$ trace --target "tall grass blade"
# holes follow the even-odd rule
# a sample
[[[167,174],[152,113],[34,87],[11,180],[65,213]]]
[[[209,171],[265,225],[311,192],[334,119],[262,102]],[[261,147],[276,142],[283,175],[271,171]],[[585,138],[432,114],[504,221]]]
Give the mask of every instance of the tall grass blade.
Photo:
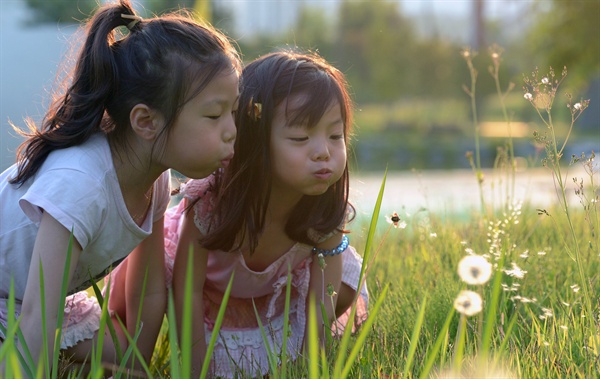
[[[374,235],[375,234],[378,220],[386,182],[387,176],[387,167],[386,167],[378,195],[373,212],[371,219],[363,256],[363,265],[362,265],[358,283],[362,284],[364,279],[363,279],[368,265],[365,264],[365,262],[370,262],[371,252],[373,243]],[[361,287],[359,284],[359,293]]]
[[[371,260],[371,253],[373,242],[378,220],[386,182],[387,174],[387,167],[386,167],[378,195],[370,222],[363,255],[363,261],[359,278],[358,284],[357,299],[360,294],[360,290],[365,280],[365,274]],[[346,353],[352,333],[352,326],[345,328],[340,345],[339,350],[334,367],[333,373],[333,378],[339,378],[342,374],[342,370],[346,360]],[[356,308],[356,302],[354,300],[348,320],[352,323],[355,318],[357,309]]]
[[[116,354],[118,362],[122,361],[122,351],[119,340],[113,325],[112,321],[105,324],[108,329],[112,340],[114,344]],[[104,310],[104,302],[108,300],[110,290],[109,292],[107,289],[107,299],[104,298],[101,291],[96,282],[92,282],[92,288],[100,307]],[[106,288],[110,289],[111,287],[112,276],[108,275],[108,281],[106,284]]]
[[[168,306],[167,311],[169,342],[171,352],[170,357],[170,373],[173,378],[182,378],[182,375],[179,357],[178,333],[177,331],[176,318],[174,303],[173,294],[171,289],[169,289],[168,296]],[[183,334],[189,334],[190,330],[184,330],[187,332]],[[186,297],[187,295],[187,280],[186,282]]]
[[[406,378],[411,368],[416,350],[418,345],[419,338],[425,314],[426,305],[427,301],[427,297],[425,296],[422,301],[417,319],[412,333],[411,340],[403,374],[402,378]]]
[[[449,313],[442,328],[439,333],[438,337],[435,342],[429,353],[429,355],[423,366],[419,379],[424,379],[428,378],[438,353],[443,343],[445,346],[448,336],[448,332],[450,325],[455,313],[455,309],[452,307]]]
[[[224,295],[215,323],[212,333],[210,341],[207,348],[206,356],[203,363],[201,374],[200,378],[206,378],[207,373],[209,368],[210,362],[214,349],[220,328],[222,324],[226,308],[230,294],[233,282],[234,277],[234,273],[233,271]]]
[[[45,287],[42,261],[40,258],[39,267],[40,293],[41,310],[42,318],[41,322],[42,332],[42,349],[38,362],[34,362],[33,368],[36,368],[37,376],[41,375],[39,370],[43,370],[43,377],[51,377],[50,362],[48,348],[47,328],[46,319]],[[59,306],[59,310],[63,311],[62,310]]]
[[[193,276],[194,260],[194,254],[193,245],[190,244],[188,251],[188,256],[185,281],[183,310],[181,330],[182,330],[181,341],[181,348],[180,352],[181,356],[181,373],[182,377],[189,378],[191,377],[191,369],[192,359],[191,355],[192,347],[192,338],[193,334],[192,327],[192,322],[193,312],[192,308],[193,300],[192,301],[193,284],[194,274]],[[203,315],[199,319],[204,320]],[[198,341],[201,343],[206,343],[203,341]],[[175,336],[177,336],[177,332],[175,332]]]
[[[492,332],[494,328],[497,315],[502,287],[501,288],[503,273],[501,268],[504,267],[505,256],[503,253],[498,264],[498,269],[495,273],[492,285],[491,298],[488,304],[486,318],[481,338],[481,354],[483,361],[487,360],[491,344],[492,336]]]
[[[318,331],[315,299],[312,293],[309,298],[308,333],[308,357],[309,373],[308,378],[319,378],[319,352]],[[325,367],[322,369],[325,371]]]
[[[263,325],[259,314],[253,299],[253,306],[258,325],[263,341],[264,346],[267,352],[268,361],[270,370],[274,379],[276,379],[279,377],[278,372],[278,366],[276,356],[273,351],[269,342]]]
[[[453,364],[456,376],[461,372],[464,351],[466,343],[466,332],[467,324],[465,315],[460,315],[459,328],[457,334],[455,345],[455,351],[453,359]]]
[[[64,267],[64,271],[62,280],[60,298],[58,306],[55,337],[54,344],[54,351],[52,365],[52,379],[58,378],[58,362],[60,355],[60,350],[62,335],[62,328],[64,317],[65,304],[69,282],[69,275],[71,263],[73,240],[73,228],[70,234],[68,245],[66,258]]]
[[[286,293],[284,313],[283,336],[282,346],[281,351],[281,369],[282,379],[285,379],[287,376],[287,354],[288,344],[289,322],[290,307],[291,295],[291,266],[292,265],[288,264],[288,273],[286,285]]]
[[[345,364],[344,368],[341,375],[341,378],[346,378],[348,375],[355,360],[363,346],[367,336],[372,326],[376,319],[380,308],[386,296],[389,289],[389,283],[385,285],[385,286],[376,302],[370,315],[365,322],[358,336]]]

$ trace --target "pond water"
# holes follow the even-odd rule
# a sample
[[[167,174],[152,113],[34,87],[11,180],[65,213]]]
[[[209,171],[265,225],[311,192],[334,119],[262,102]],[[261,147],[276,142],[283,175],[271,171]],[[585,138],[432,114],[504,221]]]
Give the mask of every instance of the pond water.
[[[456,170],[440,171],[430,170],[422,172],[390,172],[387,178],[381,208],[382,215],[396,211],[402,216],[403,211],[413,214],[425,208],[439,217],[466,218],[473,212],[480,212],[480,190],[472,170]],[[552,174],[548,169],[539,168],[516,171],[513,200],[529,202],[534,208],[545,208],[557,203],[557,194]],[[351,199],[357,209],[357,215],[361,218],[370,218],[374,208],[383,177],[383,173],[372,173],[355,176],[351,180]],[[498,207],[506,202],[507,186],[507,175],[488,170],[484,172],[483,192],[486,204]],[[589,178],[580,165],[565,171],[568,199],[571,206],[578,206],[579,200],[575,194],[574,177],[581,178],[588,186]],[[594,180],[598,182],[597,173]]]

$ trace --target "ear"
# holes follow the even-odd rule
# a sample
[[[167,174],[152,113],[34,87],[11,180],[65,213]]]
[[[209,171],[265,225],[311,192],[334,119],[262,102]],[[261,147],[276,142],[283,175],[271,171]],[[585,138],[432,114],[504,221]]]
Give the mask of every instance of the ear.
[[[136,135],[146,140],[154,140],[161,130],[163,125],[163,118],[159,115],[160,114],[144,104],[137,104],[132,109],[130,113],[130,123],[132,128]]]

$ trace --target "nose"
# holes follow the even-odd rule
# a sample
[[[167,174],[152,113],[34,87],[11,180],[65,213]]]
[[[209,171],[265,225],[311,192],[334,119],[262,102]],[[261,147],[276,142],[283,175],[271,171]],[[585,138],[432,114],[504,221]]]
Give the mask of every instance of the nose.
[[[233,143],[235,140],[237,132],[237,129],[233,118],[232,116],[228,122],[227,120],[227,124],[225,127],[223,134],[223,141],[227,143]]]
[[[320,141],[316,142],[315,147],[313,153],[313,160],[318,161],[328,161],[330,157],[330,154],[328,145],[326,141]]]

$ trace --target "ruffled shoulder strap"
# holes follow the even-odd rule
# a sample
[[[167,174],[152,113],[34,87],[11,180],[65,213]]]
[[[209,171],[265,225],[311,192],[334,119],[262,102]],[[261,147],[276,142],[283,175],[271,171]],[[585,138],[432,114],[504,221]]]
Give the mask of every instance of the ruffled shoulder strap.
[[[211,219],[216,195],[214,191],[214,176],[212,175],[203,179],[193,179],[187,182],[182,188],[182,192],[183,196],[190,204],[193,203],[194,221],[196,225],[202,234],[207,234]]]

